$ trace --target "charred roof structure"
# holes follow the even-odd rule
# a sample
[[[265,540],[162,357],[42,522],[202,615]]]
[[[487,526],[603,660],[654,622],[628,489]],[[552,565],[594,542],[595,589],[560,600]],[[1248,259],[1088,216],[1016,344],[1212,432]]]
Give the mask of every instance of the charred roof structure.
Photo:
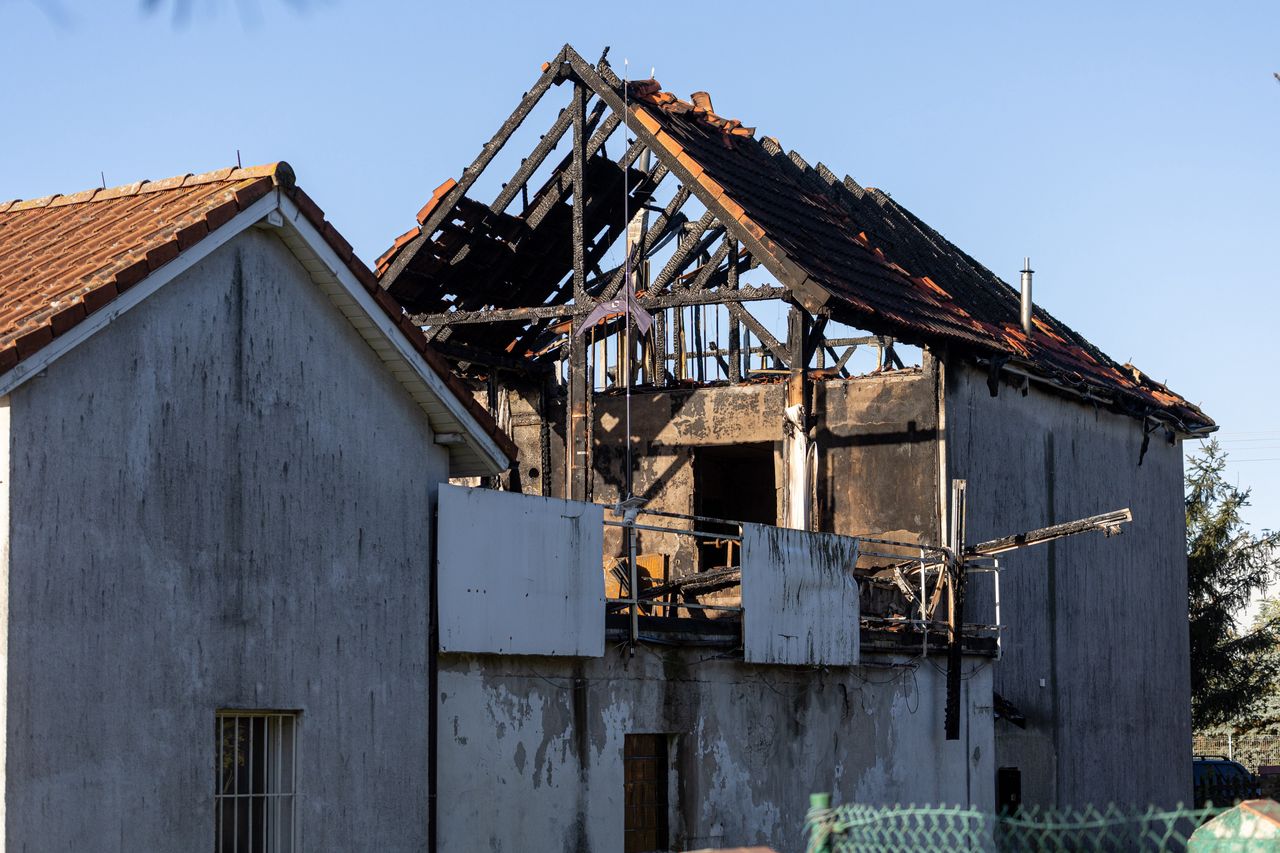
[[[806,313],[809,326],[835,321],[905,342],[961,354],[999,371],[1003,366],[1140,418],[1152,418],[1188,434],[1213,428],[1200,409],[1132,365],[1118,363],[1037,305],[1030,335],[1021,328],[1019,293],[892,198],[783,149],[776,140],[716,114],[705,91],[681,101],[652,79],[624,84],[604,61],[592,66],[566,45],[460,180],[443,183],[418,214],[418,226],[398,238],[376,265],[384,286],[457,357],[497,366],[545,364],[570,348],[567,319],[585,314],[596,301],[615,297],[623,281],[622,267],[601,268],[607,252],[623,235],[624,182],[631,211],[644,211],[668,177],[681,185],[630,247],[636,268],[674,237],[680,240],[661,269],[640,287],[641,304],[650,310],[721,303],[787,367],[802,370],[792,346],[783,346],[742,304],[780,298]],[[573,80],[573,99],[493,201],[486,204],[467,195],[474,182],[539,99],[565,80]],[[569,134],[573,150],[559,161],[539,187],[528,183],[553,148]],[[742,286],[740,275],[760,266],[775,279],[770,286]],[[606,146],[625,122],[626,149],[614,160]],[[810,328],[808,350],[815,354],[830,347],[818,328]],[[704,211],[694,222],[682,211],[693,198]],[[724,358],[732,375],[736,354],[732,332]],[[650,381],[671,382],[670,369],[653,370]]]
[[[705,91],[681,100],[652,79],[626,82],[605,61],[590,63],[566,44],[470,166],[435,190],[409,229],[376,262],[378,280],[516,442],[521,464],[488,483],[501,489],[615,505],[631,519],[605,532],[610,632],[629,637],[666,630],[665,642],[741,637],[741,522],[857,537],[865,546],[856,560],[863,653],[929,657],[947,650],[947,736],[960,736],[960,650],[997,657],[994,679],[1004,722],[997,729],[997,762],[1020,770],[1027,803],[1060,804],[1106,799],[1144,805],[1185,798],[1190,776],[1168,769],[1184,756],[1190,735],[1180,441],[1217,428],[1197,406],[1129,364],[1120,364],[1032,301],[1028,263],[1020,293],[889,196],[809,161],[735,119],[720,116]],[[600,306],[633,291],[653,319],[649,334],[637,334],[627,311],[587,322]],[[1123,650],[1124,677],[1105,678],[1117,650]],[[521,126],[536,113],[544,123],[531,135]],[[993,559],[966,575],[968,557]],[[1120,540],[1076,532],[1120,530]]]

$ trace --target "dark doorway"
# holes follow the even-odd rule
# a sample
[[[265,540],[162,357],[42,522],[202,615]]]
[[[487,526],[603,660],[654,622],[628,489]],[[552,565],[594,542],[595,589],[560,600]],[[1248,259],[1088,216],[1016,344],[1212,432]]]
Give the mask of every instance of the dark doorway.
[[[669,850],[668,757],[668,736],[664,734],[626,734],[624,740],[624,853],[647,853]]]
[[[767,442],[736,445],[699,447],[694,453],[694,514],[713,518],[773,525],[777,523],[777,506],[774,444]],[[698,570],[705,571],[737,565],[739,556],[732,543],[713,540],[700,540]]]

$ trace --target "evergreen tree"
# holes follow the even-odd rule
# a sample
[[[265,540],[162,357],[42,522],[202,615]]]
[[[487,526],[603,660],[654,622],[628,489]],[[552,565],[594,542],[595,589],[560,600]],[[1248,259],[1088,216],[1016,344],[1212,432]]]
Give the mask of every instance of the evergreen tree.
[[[1270,709],[1268,699],[1280,678],[1280,611],[1270,607],[1251,627],[1243,628],[1237,621],[1255,591],[1265,590],[1280,569],[1280,534],[1267,531],[1255,536],[1242,522],[1239,511],[1248,504],[1249,490],[1230,485],[1223,476],[1227,454],[1212,440],[1199,453],[1189,458],[1185,497],[1188,564],[1192,706],[1193,728],[1202,729],[1230,722],[1237,726],[1265,723]]]

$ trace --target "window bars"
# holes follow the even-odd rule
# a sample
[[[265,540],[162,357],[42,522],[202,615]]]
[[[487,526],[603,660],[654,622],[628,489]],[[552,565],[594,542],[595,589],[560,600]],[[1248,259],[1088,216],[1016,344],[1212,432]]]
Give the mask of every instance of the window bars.
[[[216,763],[215,802],[215,853],[294,853],[296,833],[297,770],[296,763],[297,713],[276,711],[218,711],[215,721]]]

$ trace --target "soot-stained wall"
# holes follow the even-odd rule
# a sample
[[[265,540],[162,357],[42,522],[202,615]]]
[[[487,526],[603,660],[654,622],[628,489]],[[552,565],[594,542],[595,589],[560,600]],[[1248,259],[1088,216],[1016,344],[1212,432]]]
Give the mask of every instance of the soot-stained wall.
[[[1032,388],[1027,397],[1007,385],[992,399],[983,373],[960,363],[946,372],[946,448],[950,475],[968,480],[968,540],[974,542],[1126,507],[1132,508],[1134,520],[1118,538],[1089,533],[1004,555],[1001,588],[1004,656],[996,666],[995,689],[1020,708],[1029,721],[1026,731],[999,722],[997,742],[1000,765],[1020,767],[1026,803],[1070,805],[1119,803],[1168,806],[1191,799],[1189,672],[1182,447],[1155,434],[1140,466],[1141,421]]]

